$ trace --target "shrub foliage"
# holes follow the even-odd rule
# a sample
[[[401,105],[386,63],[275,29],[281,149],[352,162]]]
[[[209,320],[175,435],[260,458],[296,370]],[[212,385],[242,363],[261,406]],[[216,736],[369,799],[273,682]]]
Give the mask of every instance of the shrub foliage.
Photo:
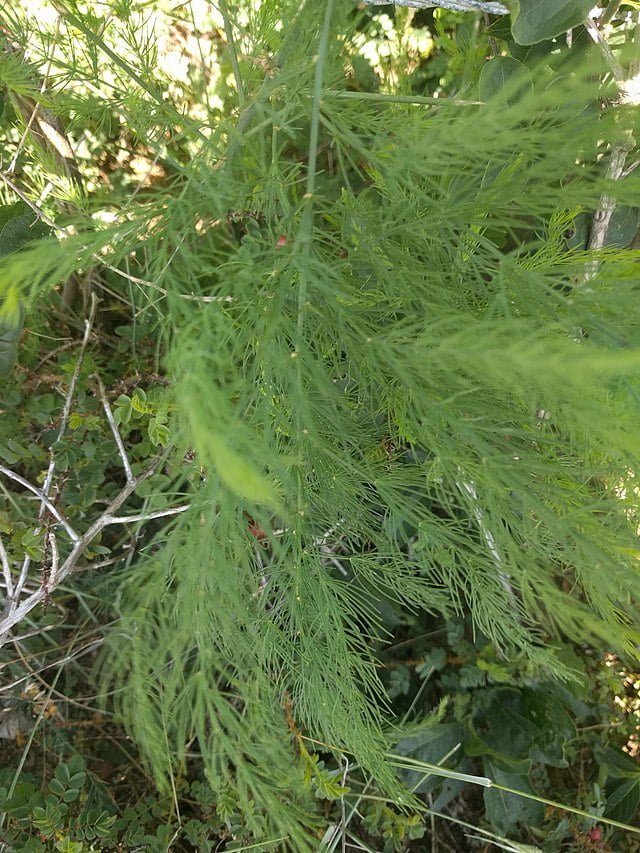
[[[115,4],[108,21],[69,0],[60,0],[52,29],[19,12],[7,13],[8,47],[0,56],[9,153],[27,146],[25,173],[8,184],[7,205],[26,196],[47,226],[34,235],[29,207],[2,208],[0,291],[4,298],[0,353],[6,373],[0,441],[3,468],[57,497],[49,518],[14,476],[1,505],[7,612],[17,614],[35,588],[16,582],[26,554],[41,571],[39,599],[45,610],[58,582],[74,587],[77,566],[112,555],[114,563],[98,583],[115,619],[97,664],[99,676],[161,787],[198,756],[213,791],[249,820],[259,806],[258,841],[286,837],[292,850],[316,849],[322,820],[309,803],[309,791],[333,800],[346,792],[339,773],[325,769],[316,752],[348,758],[398,806],[414,801],[387,756],[404,732],[380,669],[380,650],[399,612],[419,621],[463,619],[506,660],[520,660],[532,680],[577,678],[562,652],[567,641],[628,656],[638,647],[636,473],[640,433],[638,410],[637,253],[637,175],[629,168],[637,112],[617,94],[609,69],[581,28],[570,47],[562,37],[528,49],[512,41],[508,25],[480,30],[467,16],[447,42],[446,13],[429,14],[447,70],[438,82],[423,79],[401,53],[372,69],[362,56],[363,37],[378,44],[384,16],[341,1],[264,0],[221,9],[217,78],[204,60],[176,82],[158,60],[152,22],[129,3]],[[13,365],[23,312],[27,332],[46,334],[67,323],[79,347],[52,357],[63,371],[62,393],[40,401],[27,448],[11,447],[29,401],[29,368]],[[55,135],[24,128],[24,107],[35,104],[77,140],[78,180],[51,153]],[[533,703],[535,690],[502,687],[487,702]],[[18,358],[33,370],[39,349],[27,333]],[[142,174],[117,165],[117,148],[143,159]],[[397,26],[410,30],[410,13],[397,11]]]

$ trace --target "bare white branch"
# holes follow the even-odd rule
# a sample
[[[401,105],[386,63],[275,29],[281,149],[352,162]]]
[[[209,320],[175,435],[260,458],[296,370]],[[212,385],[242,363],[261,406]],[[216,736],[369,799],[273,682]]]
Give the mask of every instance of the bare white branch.
[[[28,196],[9,178],[0,170],[0,178],[12,191],[16,195],[26,204],[27,204],[40,220],[58,233],[66,235],[66,232],[51,219],[37,204],[30,200]]]
[[[585,28],[594,42],[599,48],[616,82],[623,101],[629,102],[629,95],[626,90],[626,84],[635,72],[635,61],[627,72],[618,60],[594,18],[590,15],[585,18]],[[609,194],[603,193],[593,218],[588,245],[589,250],[598,251],[606,245],[612,217],[617,205],[616,200]],[[617,181],[623,177],[627,158],[635,143],[631,131],[628,131],[624,140],[612,145],[606,177],[611,181]],[[587,264],[584,280],[586,283],[596,275],[600,267],[600,262],[596,258]],[[636,27],[640,20],[640,16],[636,16]],[[636,28],[636,37],[640,34]]]
[[[92,294],[89,316],[85,321],[85,330],[79,353],[65,398],[62,415],[57,437],[58,442],[65,433],[78,380],[97,310],[97,298]],[[26,582],[31,561],[30,555],[25,555],[19,578],[15,589],[12,607],[14,607],[23,589]],[[45,496],[49,497],[56,465],[54,446],[51,447],[50,454],[50,460],[42,491]],[[46,507],[46,503],[42,502],[38,516],[38,524],[34,532],[38,533],[42,528],[42,521]]]
[[[584,24],[587,31],[594,43],[598,46],[604,57],[617,83],[621,85],[626,78],[626,74],[624,69],[616,57],[593,17],[589,14],[585,19]]]
[[[54,531],[49,531],[47,537],[48,542],[51,554],[51,566],[48,578],[46,583],[47,591],[54,587],[55,587],[60,563],[60,559],[57,541]]]
[[[105,520],[105,525],[118,524],[124,524],[138,522],[146,522],[154,519],[173,516],[185,512],[191,508],[190,504],[180,506],[152,512],[126,516],[113,516]]]
[[[112,433],[114,437],[126,476],[128,484],[131,484],[135,479],[127,456],[123,441],[114,418],[106,393],[104,386],[99,376],[95,375],[99,390],[101,401]]]
[[[14,606],[9,613],[0,619],[0,648],[7,640],[9,631],[49,596],[53,588],[63,582],[67,576],[73,572],[82,554],[94,539],[115,516],[115,514],[140,484],[150,477],[156,470],[157,461],[153,466],[126,484],[120,492],[104,511],[90,526],[80,538],[74,533],[72,549],[56,571],[55,584],[50,581],[47,585],[42,585],[18,604],[14,601]],[[39,497],[47,502],[47,507],[51,503],[40,490],[36,490]],[[35,489],[26,481],[22,481],[28,488]],[[13,472],[9,472],[13,477],[17,477]]]
[[[501,15],[505,15],[509,13],[508,7],[499,2],[483,2],[483,0],[392,0],[393,5],[409,8],[419,9],[442,8],[452,11],[471,12],[479,12],[487,14]],[[364,0],[366,5],[387,5],[389,0]]]
[[[43,491],[18,474],[5,467],[4,465],[0,465],[0,472],[12,480],[18,483],[38,497],[38,498],[65,530],[72,541],[76,543],[80,541],[80,537],[73,528],[66,520],[52,502]]]
[[[589,241],[589,250],[601,250],[606,244],[611,221],[616,206],[616,200],[610,195],[602,194],[598,208],[594,214]],[[633,142],[629,142],[612,146],[609,164],[607,170],[607,179],[613,181],[619,180],[622,176],[628,154],[631,149]],[[598,272],[599,262],[595,260],[590,262],[585,279],[589,280]]]
[[[11,566],[5,546],[1,536],[0,537],[0,561],[2,565],[2,570],[8,599],[12,599],[14,592],[13,581],[11,573]]]

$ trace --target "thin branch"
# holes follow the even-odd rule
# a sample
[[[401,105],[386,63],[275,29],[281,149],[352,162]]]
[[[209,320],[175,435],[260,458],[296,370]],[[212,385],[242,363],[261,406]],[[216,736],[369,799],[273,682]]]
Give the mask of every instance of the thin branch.
[[[12,599],[14,594],[13,581],[11,574],[11,567],[6,549],[1,536],[0,537],[0,560],[2,564],[2,569],[7,595],[7,599]]]
[[[38,498],[51,513],[59,524],[60,523],[74,543],[80,542],[81,538],[61,514],[56,507],[43,491],[19,475],[2,465],[0,465],[0,472],[9,478],[18,483],[38,497]]]
[[[246,97],[238,60],[238,54],[231,20],[229,14],[226,0],[219,0],[219,9],[223,19],[225,34],[228,43],[230,59],[236,85],[238,97],[238,104],[241,110],[245,107]]]
[[[588,244],[588,250],[597,251],[606,246],[611,221],[617,205],[615,198],[607,193],[603,193],[593,219]],[[624,100],[625,84],[632,70],[626,71],[616,57],[596,22],[590,15],[585,18],[585,26],[591,38],[599,48],[616,82]],[[623,141],[612,145],[606,176],[609,181],[619,181],[624,174],[627,156],[634,146],[633,134],[629,130]],[[584,280],[586,283],[596,275],[600,267],[600,260],[594,259],[587,264]]]
[[[635,48],[634,55],[630,63],[629,68],[628,78],[631,79],[635,78],[640,72],[640,11],[636,11],[634,14],[635,20],[633,43]]]
[[[313,234],[317,161],[318,153],[321,105],[325,80],[325,63],[329,47],[334,0],[327,0],[320,35],[317,54],[314,59],[315,67],[312,92],[307,163],[306,188],[302,220],[296,239],[297,246],[305,253],[310,251]],[[305,351],[305,324],[307,309],[307,297],[309,278],[306,273],[301,275],[298,284],[295,347],[292,357],[297,357],[295,373],[295,381],[302,399],[303,395],[302,360],[299,356]],[[304,514],[304,503],[301,471],[297,471],[297,509],[299,514]],[[296,413],[296,428],[298,435],[302,435],[304,430],[304,413],[302,407],[298,407]]]
[[[505,15],[509,13],[508,7],[499,2],[483,2],[483,0],[392,0],[393,5],[409,8],[420,9],[442,8],[450,11],[471,12],[480,12],[488,14],[501,15]],[[388,0],[364,0],[366,5],[388,5]]]
[[[72,652],[62,658],[40,666],[37,670],[31,669],[31,671],[13,681],[0,686],[0,694],[12,691],[16,687],[25,682],[29,681],[32,677],[42,673],[50,669],[73,661],[83,656],[92,652],[104,643],[104,639],[100,638],[90,642],[76,652]],[[69,701],[68,697],[64,697]]]
[[[131,484],[135,479],[127,456],[124,444],[116,423],[109,403],[106,394],[104,386],[99,376],[96,373],[94,376],[98,385],[100,398],[112,433],[114,437],[126,476],[128,484]]]
[[[14,639],[13,645],[23,666],[27,673],[27,679],[38,682],[44,689],[49,690],[49,683],[42,677],[42,672],[44,667],[40,658],[31,651],[26,649],[22,637]],[[95,713],[96,709],[86,703],[70,697],[60,690],[54,689],[52,694],[64,702],[65,704]],[[81,656],[82,653],[87,653],[80,650],[81,654],[71,652],[64,660],[67,662]],[[48,666],[58,666],[63,662],[59,659]],[[93,641],[92,647],[94,648],[101,643]],[[33,663],[35,661],[37,668]]]
[[[45,585],[47,592],[52,588],[56,586],[57,576],[60,563],[60,559],[56,536],[52,531],[49,532],[47,537],[51,553],[51,568]]]
[[[50,500],[47,494],[4,466],[0,466],[0,472],[24,486],[40,498],[42,506],[49,510],[63,526],[74,543],[72,550],[61,566],[57,541],[54,534],[50,533],[48,539],[52,556],[52,567],[48,581],[18,605],[17,598],[25,585],[30,559],[25,557],[18,587],[13,590],[11,610],[0,623],[0,636],[5,638],[8,631],[39,603],[47,598],[52,590],[74,569],[78,559],[86,548],[106,525],[131,521],[143,521],[158,517],[164,517],[185,511],[187,506],[140,515],[119,517],[114,514],[140,484],[154,472],[155,466],[138,477],[134,476],[101,380],[96,376],[104,409],[117,445],[127,478],[127,483],[120,493],[81,537],[73,530]],[[85,336],[81,352],[66,400],[59,436],[60,438],[65,430],[85,348],[90,334],[93,316],[86,323]],[[52,463],[45,487],[50,488],[54,467]],[[95,315],[95,296],[92,301],[92,310]],[[39,520],[43,517],[41,509]]]
[[[114,272],[120,275],[125,279],[135,284],[151,288],[159,292],[166,297],[169,295],[169,291],[157,283],[128,274],[108,264],[101,260],[102,265]],[[192,294],[180,293],[173,294],[174,295],[185,300],[202,303],[219,303],[223,302],[227,303],[235,301],[231,295],[209,296],[200,296]],[[160,276],[164,273],[165,270],[161,271]]]
[[[626,78],[626,73],[623,67],[620,63],[603,35],[594,19],[589,14],[585,19],[584,24],[588,33],[603,55],[617,83],[620,84],[624,82]]]
[[[346,519],[342,518],[336,524],[320,536],[314,539],[314,544],[320,549],[321,557],[323,561],[331,563],[343,576],[348,577],[348,572],[337,557],[335,551],[329,543],[332,537],[334,537],[340,527],[344,526]],[[338,537],[338,542],[341,540]]]
[[[346,518],[340,518],[337,523],[326,531],[321,536],[314,538],[314,545],[321,547],[326,546],[330,540],[346,522]]]
[[[612,217],[617,205],[615,198],[607,194],[602,194],[598,208],[594,215],[589,239],[588,248],[595,251],[603,248],[606,244]],[[612,146],[611,154],[606,176],[609,181],[618,181],[623,175],[628,154],[634,144],[629,138],[625,143],[619,143]],[[590,263],[586,279],[593,278],[599,267],[599,262],[595,260]]]
[[[12,191],[16,195],[26,204],[27,204],[40,220],[58,233],[66,236],[67,232],[59,226],[35,203],[29,199],[29,198],[4,172],[0,171],[0,178]]]
[[[599,22],[604,26],[610,23],[613,19],[617,13],[620,7],[622,0],[610,0],[610,1],[599,18]]]
[[[389,103],[413,105],[444,106],[476,106],[481,105],[485,102],[473,100],[468,100],[445,97],[439,98],[414,95],[405,95],[388,93],[368,92],[362,92],[343,90],[337,90],[327,89],[326,94],[336,98],[356,100],[368,100],[380,103]]]
[[[90,526],[81,537],[75,536],[73,548],[60,567],[57,573],[55,586],[59,586],[69,574],[73,572],[79,559],[88,546],[113,519],[117,511],[133,493],[139,485],[150,477],[156,471],[157,461],[154,465],[125,485],[121,491],[105,510]],[[41,586],[25,599],[0,621],[0,646],[7,641],[8,632],[49,596],[55,584],[51,584],[47,586]],[[26,484],[33,489],[31,484]],[[40,493],[41,498],[45,496]]]
[[[65,398],[61,420],[56,442],[60,441],[66,430],[71,408],[86,350],[95,319],[97,308],[97,298],[92,294],[89,316],[85,320],[85,331],[78,356]],[[26,554],[24,558],[19,578],[15,588],[12,608],[15,607],[26,582],[31,561],[30,555]],[[51,448],[49,464],[43,487],[43,493],[48,499],[53,479],[56,464],[55,457],[54,444]],[[36,535],[42,528],[42,522],[46,505],[42,502],[38,515],[38,524],[35,530]]]
[[[31,130],[33,124],[37,116],[40,105],[37,101],[34,101],[33,109],[9,166],[9,170],[12,174],[15,171],[20,155]],[[52,51],[48,59],[47,66],[44,72],[39,92],[43,95],[46,91],[48,80],[50,74],[53,61],[53,55],[54,51]],[[60,18],[56,18],[56,30],[54,38],[54,42],[59,34],[60,26]]]
[[[328,546],[326,546],[321,549],[322,557],[321,559],[328,562],[332,565],[346,578],[348,578],[349,574],[345,568],[334,555]]]
[[[191,508],[191,504],[187,504],[176,507],[141,514],[126,516],[113,516],[105,520],[105,525],[116,524],[125,524],[139,522],[144,522],[159,518],[173,516],[187,511]]]
[[[31,559],[29,555],[25,554],[19,578],[14,591],[14,597],[10,608],[13,609],[17,604],[17,602],[22,594],[27,581]]]

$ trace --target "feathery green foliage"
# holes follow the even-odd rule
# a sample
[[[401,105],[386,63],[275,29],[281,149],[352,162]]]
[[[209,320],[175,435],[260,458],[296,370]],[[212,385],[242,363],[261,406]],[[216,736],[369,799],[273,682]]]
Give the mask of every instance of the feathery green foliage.
[[[0,294],[17,293],[33,307],[54,284],[108,256],[104,281],[131,300],[137,317],[154,330],[170,385],[165,392],[169,428],[163,486],[147,500],[154,511],[188,500],[192,508],[166,523],[121,577],[121,617],[102,660],[102,674],[157,778],[166,783],[194,750],[201,754],[214,790],[232,789],[246,814],[258,803],[268,816],[265,838],[287,834],[291,850],[318,849],[299,757],[304,736],[351,757],[398,803],[410,802],[385,755],[399,734],[378,674],[374,640],[384,635],[383,604],[444,616],[470,612],[475,627],[506,654],[524,653],[540,674],[571,677],[554,651],[562,637],[632,654],[638,646],[636,473],[640,435],[638,403],[637,258],[631,250],[608,248],[593,275],[594,252],[568,246],[563,236],[582,211],[597,210],[603,191],[630,206],[638,194],[637,175],[608,183],[602,167],[610,144],[636,125],[637,115],[630,107],[611,108],[593,120],[599,91],[592,62],[554,58],[532,69],[532,85],[483,103],[406,104],[357,96],[348,74],[362,15],[348,1],[239,3],[228,28],[230,69],[237,83],[238,109],[187,115],[154,72],[149,39],[136,42],[133,16],[110,24],[128,44],[129,59],[116,52],[101,22],[82,15],[71,0],[59,0],[64,13],[55,66],[61,82],[57,110],[85,110],[98,124],[116,114],[166,167],[165,186],[78,202],[77,235],[34,244],[0,270]],[[26,88],[12,57],[1,59],[10,87]],[[113,81],[99,79],[106,50],[113,64]],[[477,82],[481,68],[471,44],[467,55]],[[326,549],[340,541],[339,571]],[[113,209],[108,228],[91,213]],[[266,72],[247,57],[265,57]]]

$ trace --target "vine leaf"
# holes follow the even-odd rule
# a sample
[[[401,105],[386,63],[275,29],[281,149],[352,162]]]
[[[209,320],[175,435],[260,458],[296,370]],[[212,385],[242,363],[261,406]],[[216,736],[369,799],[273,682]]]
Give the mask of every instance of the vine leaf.
[[[511,105],[517,101],[521,95],[532,88],[532,79],[530,73],[524,64],[510,56],[496,56],[483,66],[479,80],[479,91],[480,99],[485,102],[499,96],[506,104]]]
[[[506,834],[515,828],[519,823],[529,826],[540,826],[544,819],[544,807],[542,803],[494,788],[484,790],[483,795],[487,814],[493,826],[500,832]],[[485,773],[491,778],[498,783],[531,795],[535,793],[526,774],[513,773],[507,771],[490,759],[485,759],[483,763]]]
[[[592,0],[511,0],[510,5],[512,17],[512,33],[515,41],[522,45],[529,45],[553,38],[580,24],[593,6]]]

